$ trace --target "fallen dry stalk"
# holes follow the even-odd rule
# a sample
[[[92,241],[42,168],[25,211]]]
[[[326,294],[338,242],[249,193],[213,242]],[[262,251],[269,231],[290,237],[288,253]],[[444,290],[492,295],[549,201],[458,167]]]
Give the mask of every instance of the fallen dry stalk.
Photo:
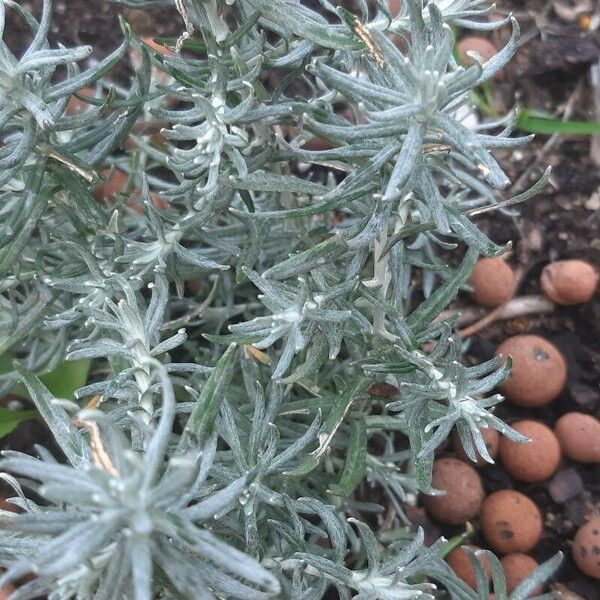
[[[462,312],[457,325],[465,328],[458,331],[463,338],[471,336],[496,321],[505,320],[535,314],[542,314],[552,312],[555,308],[555,304],[542,295],[529,295],[514,298],[502,305],[485,314],[485,309],[472,307],[467,308]],[[457,312],[454,310],[447,310],[439,316],[438,320],[442,320]]]

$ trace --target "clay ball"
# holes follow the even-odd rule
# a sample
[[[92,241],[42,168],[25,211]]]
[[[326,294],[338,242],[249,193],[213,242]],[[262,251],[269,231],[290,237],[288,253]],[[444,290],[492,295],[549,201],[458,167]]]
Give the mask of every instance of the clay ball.
[[[505,555],[501,560],[501,564],[504,571],[507,589],[509,594],[539,566],[535,560],[527,554],[519,553]],[[542,593],[542,588],[539,586],[533,589],[530,595],[536,595]]]
[[[462,547],[458,547],[451,551],[446,558],[449,565],[460,579],[467,583],[471,588],[476,589],[476,580],[475,573],[471,564],[469,557]],[[488,579],[488,582],[491,577],[491,569],[488,561],[484,557],[481,561]],[[468,546],[471,550],[476,551],[480,549],[475,546]]]
[[[566,362],[559,350],[549,341],[537,335],[524,334],[511,337],[503,342],[497,349],[496,353],[506,357],[510,355],[513,361],[511,374],[499,387],[500,391],[513,403],[520,406],[537,407],[550,403],[559,395],[565,384],[567,376],[567,369]]]
[[[513,490],[500,490],[489,495],[484,501],[481,509],[480,518],[483,532],[486,539],[493,548],[501,553],[527,552],[535,546],[542,534],[542,520],[540,512],[536,505],[526,496]]]
[[[140,215],[144,213],[143,203],[144,199],[141,191],[135,190],[127,202],[127,205],[131,210]],[[158,193],[150,191],[149,194],[149,198],[155,208],[162,210],[167,209],[169,206],[168,202],[163,199]]]
[[[592,464],[596,464],[600,463],[600,421],[592,416],[581,413],[573,412],[564,415],[555,423],[555,432],[565,456],[576,462]]]
[[[511,425],[511,427],[532,441],[521,444],[504,437],[500,440],[499,455],[507,471],[517,480],[527,482],[538,482],[550,478],[557,469],[561,458],[560,444],[552,430],[542,423],[530,420],[522,420]]]
[[[592,265],[584,261],[578,260],[561,260],[549,264],[543,269],[540,279],[540,284],[545,294],[554,302],[561,305],[574,305],[588,302],[593,295],[598,283],[598,274]]]
[[[592,578],[600,579],[600,518],[596,518],[589,521],[578,530],[573,541],[572,551],[574,560],[581,571]]]
[[[492,459],[497,458],[500,440],[500,434],[494,429],[490,427],[479,429],[486,447]],[[475,450],[478,456],[477,462],[474,462],[466,455],[458,434],[455,430],[452,435],[452,441],[454,452],[459,459],[473,466],[480,467],[490,464],[482,459],[476,449]]]
[[[16,589],[12,584],[6,584],[1,588],[0,589],[0,600],[9,600]]]
[[[115,199],[118,194],[122,192],[126,185],[127,181],[127,175],[122,171],[116,169],[111,172],[110,169],[104,169],[101,175],[107,179],[97,187],[92,192],[94,198],[99,201],[111,201]]]
[[[488,307],[496,307],[510,300],[513,295],[516,288],[516,279],[513,272],[508,264],[500,258],[484,258],[477,261],[470,276],[469,283],[472,288],[471,294],[475,302],[480,305]]]
[[[476,517],[479,512],[484,496],[484,492],[480,476],[474,468],[455,458],[443,458],[435,461],[433,467],[432,487],[439,490],[445,490],[445,494],[441,496],[424,496],[423,503],[429,514],[442,523],[451,524],[461,524]]]
[[[400,0],[388,0],[388,6],[390,14],[393,18],[399,15],[400,11]]]
[[[497,49],[492,42],[485,38],[477,36],[468,36],[463,38],[458,42],[456,47],[459,59],[459,61],[462,65],[469,66],[478,63],[474,59],[467,55],[467,52],[473,52],[481,56],[482,62],[484,63],[491,59],[497,53]]]
[[[68,102],[65,113],[70,116],[74,115],[92,108],[92,105],[85,102],[81,100],[74,95],[72,95]],[[80,95],[90,97],[96,97],[96,89],[89,87],[85,87],[77,91]]]
[[[21,509],[18,505],[12,504],[14,503],[8,501],[8,498],[13,496],[13,494],[9,495],[0,492],[0,510],[11,512],[20,513]]]

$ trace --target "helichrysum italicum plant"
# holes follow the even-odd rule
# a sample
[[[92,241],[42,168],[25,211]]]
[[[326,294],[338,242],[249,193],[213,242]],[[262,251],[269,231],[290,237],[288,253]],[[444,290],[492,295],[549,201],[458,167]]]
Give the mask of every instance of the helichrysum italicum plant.
[[[0,271],[0,350],[14,358],[14,369],[0,377],[2,393],[23,382],[63,452],[59,457],[40,447],[38,458],[8,451],[0,466],[23,512],[1,514],[0,585],[33,574],[12,596],[20,600],[46,595],[53,600],[216,598],[317,600],[336,590],[339,597],[379,600],[445,597],[486,600],[490,589],[477,554],[471,554],[479,586],[475,592],[457,578],[442,559],[449,546],[443,539],[426,548],[422,533],[410,534],[401,503],[418,491],[430,493],[433,452],[455,427],[469,456],[489,459],[479,429],[490,426],[517,440],[521,437],[492,413],[501,398],[492,391],[511,368],[496,361],[465,367],[453,320],[439,317],[466,281],[476,258],[504,252],[476,227],[476,214],[525,200],[545,183],[512,200],[500,192],[510,183],[490,151],[524,144],[529,138],[511,137],[512,118],[470,129],[460,120],[472,89],[490,79],[507,63],[516,48],[519,26],[510,18],[489,23],[483,0],[406,1],[393,19],[384,0],[356,1],[354,12],[327,0],[319,0],[319,11],[293,0],[173,0],[183,27],[176,54],[162,55],[144,45],[124,23],[124,46],[86,71],[77,66],[92,50],[56,48],[47,40],[52,6],[45,0],[39,22],[15,1],[0,0],[0,24],[7,8],[29,23],[34,41],[18,58],[3,42],[0,48]],[[510,40],[494,59],[464,68],[455,62],[453,26],[476,29],[512,26]],[[66,360],[92,360],[91,380],[71,398],[54,398],[37,376]],[[556,556],[508,596],[498,559],[485,550],[497,599],[523,599],[556,568]],[[108,167],[126,171],[129,184],[112,205],[95,202],[91,193]],[[142,58],[128,90],[110,83],[109,72],[130,44]],[[84,86],[97,86],[88,111],[67,114],[68,99]],[[163,122],[163,143],[156,145],[143,128],[149,120]],[[118,4],[149,9],[170,1],[128,0]],[[370,392],[375,382],[397,392],[390,400]],[[394,508],[383,532],[380,527],[382,503]],[[397,449],[397,432],[408,435],[410,452]],[[137,147],[127,155],[120,148],[129,134]],[[158,192],[166,205],[158,209],[150,196]]]

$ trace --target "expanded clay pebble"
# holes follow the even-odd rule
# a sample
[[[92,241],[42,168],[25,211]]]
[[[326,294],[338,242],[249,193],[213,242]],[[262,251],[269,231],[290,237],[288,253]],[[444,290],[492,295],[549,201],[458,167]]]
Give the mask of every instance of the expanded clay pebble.
[[[22,509],[17,505],[13,504],[13,503],[8,501],[9,496],[3,493],[0,493],[0,510],[11,512],[20,513]]]
[[[504,571],[507,588],[509,594],[539,566],[537,562],[533,558],[526,554],[522,553],[513,553],[505,556],[500,560]],[[542,593],[542,587],[538,586],[530,594],[535,595]]]
[[[500,434],[494,429],[489,427],[487,428],[482,428],[479,430],[482,435],[485,445],[492,459],[497,458],[500,440]],[[478,456],[477,462],[473,462],[466,454],[459,437],[458,432],[454,431],[452,435],[452,445],[457,458],[473,466],[480,467],[490,464],[479,456],[476,448],[475,451]]]
[[[71,116],[87,110],[93,106],[85,102],[74,95],[69,99],[67,106],[65,110],[66,115]],[[83,96],[90,97],[96,97],[96,89],[88,87],[84,87],[76,92]]]
[[[600,421],[594,417],[583,413],[572,412],[566,414],[559,418],[555,425],[555,433],[560,443],[563,452],[566,457],[577,462],[589,464],[600,464]]]
[[[511,268],[505,261],[500,258],[484,258],[477,261],[470,276],[469,283],[472,288],[471,296],[477,304],[488,307],[496,307],[510,300],[514,294],[517,283],[516,278]]]
[[[439,490],[445,490],[445,494],[441,496],[423,496],[423,503],[429,514],[442,523],[451,524],[461,524],[478,516],[484,496],[484,492],[480,476],[474,468],[455,458],[442,458],[434,461],[433,470],[432,487]]]
[[[401,6],[400,1],[401,0],[388,0],[388,6],[391,18],[392,17],[393,18],[399,15]]]
[[[581,571],[592,578],[600,579],[600,518],[596,518],[589,521],[578,530],[573,541],[572,552],[574,560]]]
[[[550,263],[544,268],[540,277],[540,284],[545,294],[554,302],[561,305],[574,305],[586,303],[592,298],[598,283],[598,274],[594,267],[585,261],[577,260],[563,260]]]
[[[472,588],[476,590],[476,580],[475,573],[468,555],[465,551],[463,545],[462,547],[458,547],[451,551],[446,558],[446,561],[456,574],[460,578]],[[489,582],[491,576],[491,568],[488,562],[484,557],[481,561]],[[474,551],[474,552],[481,549],[476,546],[472,546],[470,545],[467,547]]]
[[[494,44],[487,39],[479,36],[467,36],[458,41],[456,47],[460,63],[463,65],[468,66],[479,63],[478,62],[466,53],[468,52],[472,52],[480,56],[483,63],[487,62],[490,59],[498,52]]]
[[[104,169],[101,175],[107,179],[93,190],[92,194],[95,199],[99,201],[111,201],[115,199],[117,195],[123,191],[127,183],[128,176],[124,172],[117,169],[112,170],[108,169]]]
[[[532,441],[520,444],[504,437],[500,440],[499,455],[502,462],[507,471],[517,480],[527,482],[538,482],[550,478],[558,468],[561,457],[560,445],[556,436],[550,428],[540,422],[529,420],[522,420],[510,425],[518,432]]]
[[[505,395],[509,401],[519,406],[534,407],[542,406],[551,402],[560,394],[566,382],[567,376],[567,368],[565,359],[556,347],[551,342],[537,335],[524,334],[514,336],[504,341],[497,349],[496,354],[500,354],[504,357],[512,356],[512,370],[510,375],[499,387],[501,393]]]
[[[484,500],[481,508],[480,517],[483,532],[486,539],[493,548],[501,553],[528,552],[536,545],[542,535],[542,519],[539,509],[527,496],[512,490],[501,490],[491,494]]]

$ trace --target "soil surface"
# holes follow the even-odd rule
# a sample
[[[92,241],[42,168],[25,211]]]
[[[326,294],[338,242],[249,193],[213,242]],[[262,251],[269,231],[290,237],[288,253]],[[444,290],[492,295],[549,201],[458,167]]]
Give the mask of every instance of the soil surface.
[[[510,262],[525,273],[517,294],[540,294],[539,276],[543,267],[551,260],[571,258],[585,259],[600,268],[600,151],[597,142],[588,137],[538,135],[531,145],[503,157],[502,164],[513,181],[517,182],[524,173],[528,174],[522,184],[513,188],[517,194],[538,178],[548,164],[553,168],[550,184],[543,193],[521,206],[515,219],[494,218],[482,219],[481,226],[497,243],[513,240],[516,248]],[[503,78],[494,88],[496,103],[506,109],[518,104],[561,118],[570,111],[569,119],[587,121],[600,120],[600,116],[594,108],[594,94],[590,74],[591,63],[600,59],[600,37],[598,32],[583,28],[592,8],[574,16],[552,4],[537,0],[524,2],[499,2],[499,10],[514,12],[522,31],[522,45]],[[597,290],[593,300],[582,306],[556,308],[551,314],[535,315],[497,323],[484,329],[472,338],[470,354],[479,361],[491,357],[496,346],[509,336],[525,332],[538,334],[552,341],[568,360],[568,380],[565,390],[556,401],[540,409],[520,409],[506,402],[499,406],[498,415],[509,423],[524,418],[540,420],[551,426],[565,412],[578,411],[600,416],[600,295]],[[564,460],[553,480],[539,484],[520,484],[514,481],[499,464],[484,469],[482,473],[487,492],[509,487],[523,492],[534,500],[544,514],[545,530],[543,538],[531,554],[540,562],[562,549],[566,558],[554,579],[588,600],[600,599],[600,583],[583,575],[572,561],[570,543],[576,531],[590,516],[600,514],[600,465],[586,466]],[[570,7],[584,8],[582,3],[570,3]],[[474,543],[485,544],[482,538],[474,538]],[[499,44],[501,35],[490,38]]]
[[[554,259],[579,258],[600,265],[600,143],[588,137],[538,135],[531,145],[499,157],[514,184],[511,195],[522,191],[538,178],[548,164],[554,169],[546,191],[518,208],[518,216],[481,217],[478,224],[495,242],[515,241],[510,263],[524,273],[517,294],[539,294],[539,275],[545,264]],[[590,66],[600,56],[599,3],[591,1],[502,0],[497,6],[502,13],[513,11],[521,27],[522,37],[517,56],[491,89],[494,106],[500,114],[519,104],[561,118],[580,120],[600,120],[594,106],[594,91],[591,84]],[[475,362],[490,358],[498,344],[511,335],[524,332],[540,334],[555,343],[567,359],[569,371],[567,386],[561,396],[549,406],[533,410],[520,409],[503,402],[497,413],[509,423],[525,417],[541,420],[552,426],[564,412],[581,411],[600,417],[600,296],[597,292],[591,302],[582,306],[555,309],[551,314],[531,315],[490,325],[472,337],[467,357]],[[564,461],[551,483],[521,484],[514,481],[499,464],[481,470],[487,492],[509,487],[524,492],[536,502],[545,516],[545,534],[532,554],[540,563],[562,549],[566,559],[553,580],[588,600],[599,600],[598,582],[584,576],[571,559],[570,542],[579,526],[591,515],[600,513],[600,466],[586,466]],[[184,25],[175,9],[160,9],[148,14],[101,2],[85,0],[55,0],[53,34],[56,42],[94,45],[96,58],[101,58],[120,43],[123,36],[117,20],[120,13],[131,22],[134,31],[142,35],[179,35]],[[30,420],[0,442],[0,448],[31,449],[33,443],[50,444],[49,436],[41,424]],[[406,507],[414,523],[425,525],[429,538],[441,533],[449,537],[461,532],[461,528],[450,528],[431,522],[419,507]],[[8,12],[5,39],[14,50],[25,47],[29,34],[20,21],[15,21]],[[509,35],[507,30],[485,35],[500,48]],[[475,524],[474,544],[486,547]],[[22,1],[38,15],[40,2]],[[127,66],[115,73],[116,78],[128,78]],[[468,309],[469,299],[466,295],[457,304]]]

